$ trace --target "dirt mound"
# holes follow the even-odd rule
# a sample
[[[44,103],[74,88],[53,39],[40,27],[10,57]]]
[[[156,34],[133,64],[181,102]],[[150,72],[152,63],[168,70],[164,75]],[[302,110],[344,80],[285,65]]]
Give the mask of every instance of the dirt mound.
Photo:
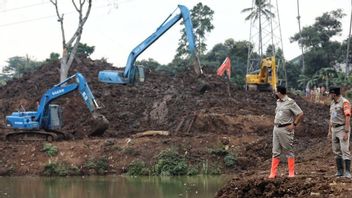
[[[133,86],[127,85],[111,85],[98,82],[97,76],[100,70],[114,69],[110,64],[99,61],[85,60],[78,65],[73,65],[70,74],[80,71],[85,76],[95,96],[105,107],[101,112],[110,122],[110,128],[106,136],[115,136],[148,130],[165,130],[183,132],[205,132],[227,133],[234,131],[255,129],[250,116],[257,116],[255,125],[261,126],[261,117],[268,116],[263,121],[268,123],[273,115],[275,102],[270,93],[247,93],[231,87],[232,96],[230,98],[227,91],[227,83],[213,75],[206,76],[207,90],[203,95],[200,91],[200,85],[192,73],[186,72],[173,76],[157,73],[153,71],[147,71],[147,79],[145,83]],[[9,81],[6,86],[0,87],[0,93],[3,97],[0,101],[0,120],[4,125],[5,116],[23,107],[27,110],[36,110],[36,103],[46,91],[59,82],[59,62],[43,65],[39,70],[33,73],[25,74],[22,78]],[[64,114],[64,131],[74,133],[79,137],[86,134],[91,118],[90,114],[77,91],[53,102],[62,105]]]
[[[247,92],[233,86],[228,87],[227,82],[214,75],[207,75],[202,80],[208,83],[205,91],[197,78],[187,71],[174,75],[162,74],[149,69],[146,73],[146,83],[133,85],[111,85],[98,82],[98,71],[115,69],[110,64],[97,60],[84,60],[79,64],[73,65],[70,74],[80,72],[85,76],[94,95],[104,107],[101,112],[110,122],[109,128],[102,139],[85,139],[77,141],[55,143],[62,152],[57,160],[79,166],[92,156],[106,156],[112,173],[122,173],[134,158],[142,158],[148,164],[152,164],[155,156],[165,148],[174,147],[184,154],[190,164],[195,165],[209,162],[210,166],[218,167],[226,173],[241,174],[218,192],[218,197],[296,196],[326,195],[340,192],[334,186],[335,179],[325,179],[324,174],[333,175],[334,165],[329,143],[325,139],[328,126],[328,106],[308,102],[300,97],[290,95],[301,106],[306,116],[296,131],[297,172],[302,176],[289,181],[285,177],[273,181],[265,179],[270,165],[273,120],[275,111],[275,99],[272,93]],[[36,103],[46,91],[59,82],[59,62],[43,65],[37,72],[25,74],[22,78],[9,81],[6,86],[0,87],[0,124],[5,125],[5,116],[23,107],[27,110],[36,110]],[[13,167],[17,175],[30,174],[39,174],[48,160],[40,151],[41,143],[30,143],[12,144],[0,142],[0,147],[4,151],[0,156],[0,161],[4,163],[0,168]],[[85,137],[89,132],[92,117],[77,91],[53,102],[62,106],[64,121],[64,132],[70,132],[77,138]],[[211,154],[223,149],[236,155],[236,165],[232,168],[224,168],[224,156]],[[133,134],[141,131],[170,131],[170,136],[133,138]],[[28,147],[38,159],[19,152]],[[106,144],[107,140],[112,141],[116,147],[110,149]],[[281,173],[285,175],[285,167]],[[1,134],[6,132],[0,129]],[[81,148],[78,152],[75,148]],[[126,145],[126,150],[122,145]]]
[[[217,197],[286,197],[349,197],[351,192],[348,188],[352,187],[352,182],[350,179],[346,179],[342,178],[337,180],[337,182],[335,178],[330,178],[322,176],[313,177],[301,176],[303,177],[291,178],[280,178],[275,180],[271,180],[263,178],[256,179],[252,178],[248,180],[246,179],[234,178],[226,187],[222,189],[217,193]]]

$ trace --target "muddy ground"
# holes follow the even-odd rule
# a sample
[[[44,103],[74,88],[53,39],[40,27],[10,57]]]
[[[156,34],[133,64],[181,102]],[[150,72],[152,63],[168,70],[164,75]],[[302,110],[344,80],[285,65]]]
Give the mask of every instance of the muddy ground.
[[[203,93],[198,79],[193,76],[191,70],[175,75],[147,70],[146,83],[133,85],[109,85],[98,82],[97,76],[100,70],[113,69],[110,64],[101,61],[83,60],[83,62],[72,67],[71,74],[79,71],[86,77],[93,93],[104,107],[101,112],[110,122],[110,126],[103,137],[93,138],[86,137],[90,130],[91,116],[78,93],[73,93],[54,102],[63,106],[64,124],[63,131],[72,134],[75,140],[55,142],[51,144],[57,147],[58,154],[52,157],[43,152],[43,142],[12,142],[0,141],[0,175],[42,175],[45,167],[51,163],[65,164],[78,169],[80,175],[98,174],[87,166],[90,162],[104,158],[108,165],[103,174],[121,174],[126,172],[129,165],[135,159],[143,160],[148,166],[152,166],[160,152],[171,148],[176,150],[186,158],[189,165],[197,167],[206,164],[211,168],[218,169],[221,173],[234,174],[234,179],[218,191],[217,197],[239,197],[326,196],[346,196],[352,188],[350,180],[334,178],[334,162],[330,144],[326,139],[328,123],[328,106],[309,102],[298,96],[290,95],[302,108],[305,114],[304,122],[299,126],[296,132],[297,172],[298,176],[293,179],[286,178],[286,163],[281,164],[281,177],[275,181],[266,179],[270,167],[272,126],[274,116],[275,100],[271,93],[260,93],[246,92],[234,86],[229,87],[226,81],[208,73],[202,80],[207,82],[207,90]],[[35,110],[36,104],[45,91],[58,82],[59,62],[44,65],[34,73],[26,74],[21,78],[10,81],[6,86],[0,87],[0,124],[5,126],[5,116],[18,109],[21,105],[27,110]],[[230,168],[225,166],[223,157],[211,151],[224,149],[236,156],[235,166]],[[146,131],[168,131],[170,135],[140,136],[136,135]],[[1,136],[8,132],[2,128]]]

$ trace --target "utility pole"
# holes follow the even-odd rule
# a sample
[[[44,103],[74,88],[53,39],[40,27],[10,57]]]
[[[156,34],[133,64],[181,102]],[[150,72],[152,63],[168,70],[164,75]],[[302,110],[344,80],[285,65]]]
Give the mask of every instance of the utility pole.
[[[347,45],[346,60],[346,69],[345,67],[346,78],[349,74],[349,54],[350,40],[351,34],[352,18],[352,0],[351,1],[351,11],[350,22],[349,33],[347,41]]]
[[[305,69],[304,53],[304,47],[302,41],[301,26],[300,20],[301,16],[300,15],[300,11],[299,0],[297,0],[297,10],[298,14],[297,16],[299,31],[300,40],[301,44],[300,42],[301,52],[301,56],[302,68],[302,72],[304,75]]]

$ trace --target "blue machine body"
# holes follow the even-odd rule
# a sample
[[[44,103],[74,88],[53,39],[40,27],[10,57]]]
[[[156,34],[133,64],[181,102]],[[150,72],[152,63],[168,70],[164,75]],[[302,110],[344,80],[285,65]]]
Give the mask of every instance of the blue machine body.
[[[41,98],[37,111],[19,112],[14,112],[10,115],[6,117],[7,125],[14,129],[24,129],[28,130],[37,129],[41,129],[50,130],[57,129],[57,124],[53,125],[50,121],[50,103],[56,99],[61,97],[71,92],[78,90],[84,101],[89,110],[92,112],[96,109],[100,108],[97,103],[95,98],[92,93],[84,77],[81,73],[76,73],[76,74],[68,78],[64,81],[56,85],[47,91]],[[72,78],[76,78],[76,82],[69,84],[67,84]]]
[[[135,79],[136,72],[138,72],[134,64],[138,56],[143,52],[157,40],[174,25],[182,18],[185,26],[186,34],[189,44],[188,46],[190,54],[193,56],[197,56],[195,38],[193,31],[193,27],[189,9],[183,5],[178,5],[180,13],[171,18],[172,14],[170,14],[164,22],[158,27],[156,31],[147,38],[141,43],[134,48],[130,53],[128,57],[127,63],[123,74],[119,74],[119,71],[110,70],[100,71],[98,77],[100,82],[115,84],[133,84]],[[138,70],[140,74],[143,75],[142,71]]]

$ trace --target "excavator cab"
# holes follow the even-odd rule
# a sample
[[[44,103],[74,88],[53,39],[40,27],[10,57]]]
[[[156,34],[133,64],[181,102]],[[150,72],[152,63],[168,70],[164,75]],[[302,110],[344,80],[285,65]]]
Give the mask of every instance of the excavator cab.
[[[98,77],[101,82],[113,84],[132,84],[137,81],[140,82],[144,82],[145,78],[144,66],[134,66],[134,70],[133,68],[128,75],[131,75],[131,77],[129,77],[125,78],[123,74],[119,71],[113,70],[108,70],[100,71]]]
[[[248,90],[263,91],[274,91],[276,88],[278,82],[277,75],[277,70],[275,56],[271,56],[271,57],[262,58],[259,64],[259,69],[247,74],[246,77],[246,89]]]
[[[62,128],[63,124],[63,119],[62,110],[61,106],[60,106],[56,104],[49,104],[49,105],[44,114],[43,115],[43,129],[48,130],[46,131],[58,130]]]

